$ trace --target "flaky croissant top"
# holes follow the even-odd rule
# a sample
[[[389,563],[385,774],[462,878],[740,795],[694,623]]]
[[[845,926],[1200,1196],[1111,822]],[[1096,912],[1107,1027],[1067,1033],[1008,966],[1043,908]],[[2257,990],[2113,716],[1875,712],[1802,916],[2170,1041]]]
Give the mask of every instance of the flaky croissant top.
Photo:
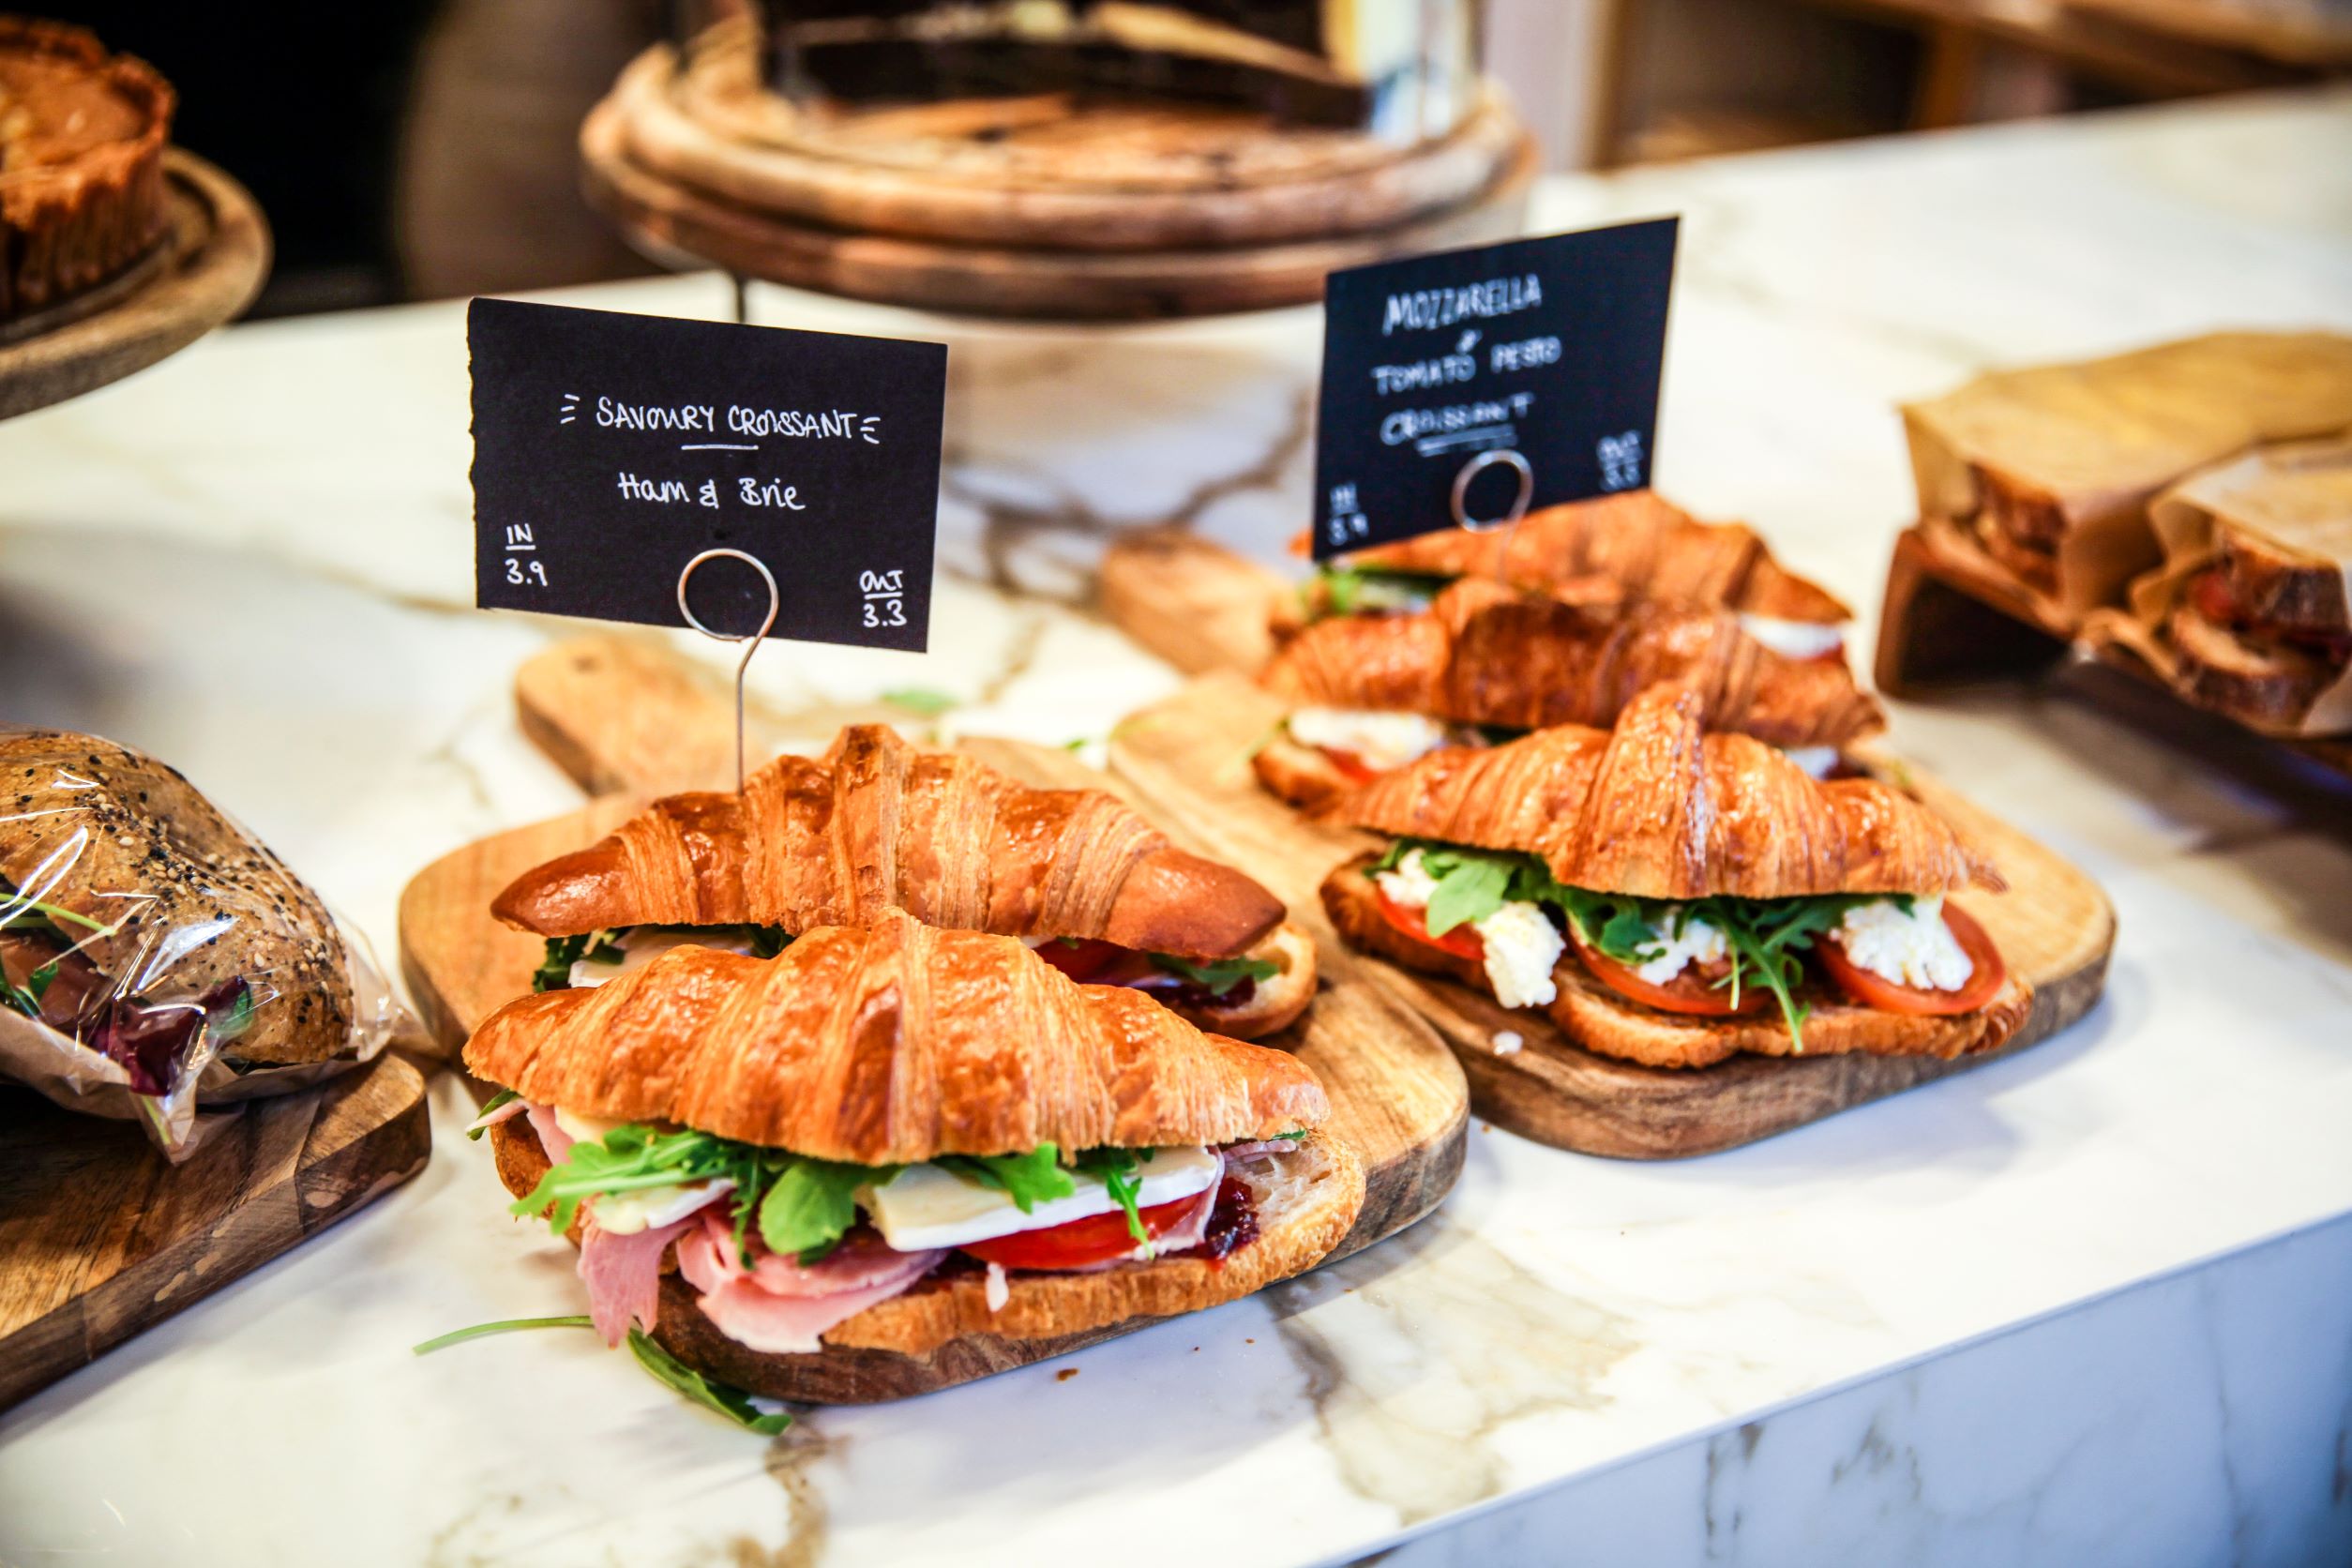
[[[1709,727],[1738,731],[1783,746],[1842,745],[1883,727],[1882,712],[1841,661],[1796,661],[1778,656],[1742,634],[1731,614],[1646,606],[1595,609],[1526,597],[1498,582],[1468,579],[1446,587],[1422,613],[1331,619],[1307,627],[1283,648],[1259,677],[1261,686],[1292,704],[1415,712],[1455,722],[1536,729],[1563,724],[1609,725],[1637,692],[1662,682],[1684,683],[1700,692]]]
[[[1078,986],[1012,938],[931,928],[893,910],[867,928],[822,927],[804,934],[774,960],[684,946],[600,987],[520,998],[486,1019],[464,1048],[467,1068],[534,1101],[596,1118],[666,1122],[817,1158],[873,1165],[923,1161],[942,1153],[1021,1153],[1050,1140],[1063,1149],[1174,1146],[1265,1138],[1320,1122],[1329,1105],[1313,1071],[1289,1054],[1205,1033],[1134,989]]]
[[[1499,747],[1440,751],[1345,796],[1325,812],[1337,821],[1388,834],[1532,853],[1563,883],[1594,891],[1675,900],[1722,895],[1765,898],[1843,893],[1935,893],[2003,884],[1994,867],[1929,807],[1871,779],[1815,780],[1772,746],[1745,735],[1703,733],[1701,696],[1687,688],[1659,687],[1635,701],[1611,731],[1567,726],[1542,731]]]
[[[1527,515],[1515,527],[1485,531],[1443,530],[1351,554],[1349,564],[1416,573],[1488,579],[1584,603],[1623,598],[1752,612],[1782,619],[1830,623],[1849,619],[1851,611],[1827,591],[1782,568],[1756,532],[1740,523],[1705,523],[1655,493],[1641,490],[1545,509]]]
[[[1284,918],[1284,905],[1242,872],[1179,850],[1134,810],[1104,792],[1029,789],[967,756],[918,751],[885,725],[845,727],[822,759],[784,756],[746,778],[742,793],[693,792],[666,797],[599,843],[527,871],[495,899],[492,912],[504,922],[550,937],[631,925],[775,924],[793,933],[820,926],[864,924],[883,909],[899,908],[932,925],[1014,936],[1094,938],[1142,950],[1219,957],[1246,950]]]

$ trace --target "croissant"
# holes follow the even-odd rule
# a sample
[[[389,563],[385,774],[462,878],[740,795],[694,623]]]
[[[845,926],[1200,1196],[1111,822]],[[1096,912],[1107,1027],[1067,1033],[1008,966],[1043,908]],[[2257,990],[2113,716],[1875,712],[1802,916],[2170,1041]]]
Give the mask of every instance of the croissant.
[[[467,1068],[535,1102],[599,1119],[670,1123],[822,1159],[872,1166],[925,1161],[944,1153],[1021,1153],[1049,1141],[1064,1149],[1219,1144],[1266,1138],[1323,1120],[1329,1102],[1313,1071],[1292,1055],[1202,1033],[1133,990],[1078,986],[1012,938],[934,928],[886,907],[865,927],[822,927],[805,932],[777,958],[763,960],[698,946],[679,947],[604,986],[523,997],[490,1016],[464,1048]]]
[[[1641,490],[1540,510],[1525,517],[1515,527],[1479,532],[1448,529],[1358,552],[1349,562],[1395,571],[1489,580],[1581,603],[1621,598],[1755,613],[1781,619],[1826,623],[1848,620],[1852,611],[1829,592],[1782,567],[1757,535],[1742,523],[1705,523],[1654,492]]]
[[[1527,598],[1497,582],[1466,579],[1446,587],[1422,613],[1333,619],[1309,626],[1287,645],[1259,678],[1266,688],[1295,705],[1406,711],[1455,722],[1533,730],[1566,724],[1609,724],[1636,694],[1664,681],[1683,684],[1700,692],[1709,728],[1735,730],[1783,746],[1841,746],[1883,727],[1882,711],[1841,662],[1788,660],[1742,635],[1733,615],[1647,605],[1597,609]]]
[[[1388,834],[1535,854],[1564,884],[1652,898],[1684,900],[1717,895],[1770,898],[1844,893],[1932,893],[2003,885],[1995,867],[1931,809],[1874,779],[1815,780],[1772,746],[1744,735],[1703,732],[1705,703],[1697,690],[1666,686],[1636,697],[1611,731],[1562,725],[1497,747],[1440,750],[1353,792],[1322,813],[1346,823]]]
[[[1134,810],[1102,791],[1028,789],[969,757],[916,750],[886,725],[846,727],[822,760],[784,756],[746,778],[742,794],[698,792],[668,796],[596,845],[529,870],[493,901],[493,913],[506,924],[550,936],[635,925],[775,924],[792,933],[822,926],[863,924],[891,907],[935,925],[1018,936],[1097,939],[1138,950],[1218,957],[1246,951],[1282,923],[1285,906],[1246,875],[1178,849]]]

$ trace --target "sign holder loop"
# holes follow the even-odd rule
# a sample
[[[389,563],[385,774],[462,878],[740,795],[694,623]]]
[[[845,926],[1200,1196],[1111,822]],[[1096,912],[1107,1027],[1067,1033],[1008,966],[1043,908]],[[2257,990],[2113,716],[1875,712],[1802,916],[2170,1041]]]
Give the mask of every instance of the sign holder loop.
[[[1501,550],[1503,561],[1507,564],[1517,527],[1529,509],[1535,482],[1530,460],[1514,448],[1502,447],[1484,450],[1471,457],[1455,475],[1451,490],[1451,509],[1454,521],[1461,529],[1478,535],[1500,529],[1510,529]],[[1483,471],[1495,466],[1508,467],[1516,473],[1516,491],[1507,512],[1493,519],[1474,519],[1468,514],[1468,493],[1470,484]]]
[[[686,623],[699,633],[720,642],[745,642],[746,648],[734,676],[736,786],[738,795],[743,792],[745,776],[745,684],[748,664],[777,618],[780,607],[780,593],[774,575],[763,562],[748,552],[730,548],[715,548],[699,552],[684,566],[677,582],[677,606]],[[755,569],[767,587],[768,602],[765,615],[756,631],[736,636],[718,631],[701,622],[688,604],[687,586],[695,571],[706,563],[721,557],[744,562]]]

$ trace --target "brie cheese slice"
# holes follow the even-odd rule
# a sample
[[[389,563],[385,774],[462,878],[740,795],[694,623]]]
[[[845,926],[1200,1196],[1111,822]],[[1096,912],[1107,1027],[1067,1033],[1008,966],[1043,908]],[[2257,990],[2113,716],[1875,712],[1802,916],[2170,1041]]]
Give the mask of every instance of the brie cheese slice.
[[[886,1184],[861,1189],[859,1202],[892,1247],[903,1252],[952,1247],[1030,1230],[1043,1229],[1121,1208],[1099,1177],[1074,1170],[1068,1171],[1076,1189],[1070,1197],[1038,1203],[1024,1214],[1008,1195],[928,1163],[906,1168]],[[1198,1195],[1218,1180],[1223,1159],[1204,1147],[1162,1149],[1137,1168],[1142,1184],[1138,1207],[1146,1208]]]

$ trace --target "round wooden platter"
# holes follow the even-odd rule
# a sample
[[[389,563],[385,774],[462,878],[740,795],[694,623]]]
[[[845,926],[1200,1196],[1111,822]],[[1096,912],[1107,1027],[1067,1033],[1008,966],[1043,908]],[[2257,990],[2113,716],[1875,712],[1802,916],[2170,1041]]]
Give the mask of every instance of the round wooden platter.
[[[2067,862],[1932,778],[1908,770],[1908,785],[1990,852],[2012,888],[2002,896],[1968,895],[1962,900],[1991,932],[2013,969],[2036,988],[2032,1015],[2001,1052],[1958,1061],[1849,1055],[1806,1059],[1742,1058],[1692,1072],[1646,1068],[1579,1048],[1538,1011],[1505,1011],[1481,992],[1359,956],[1354,957],[1439,1030],[1467,1073],[1477,1115],[1537,1141],[1583,1153],[1633,1159],[1680,1158],[1742,1145],[2026,1048],[2078,1019],[2099,997],[2116,927],[2112,909],[2099,887]],[[1244,866],[1293,908],[1320,907],[1317,890],[1331,868],[1378,844],[1370,835],[1311,823],[1259,787],[1248,760],[1281,718],[1281,705],[1235,671],[1203,674],[1173,698],[1125,719],[1112,735],[1112,767],[1163,820],[1188,827],[1214,852]],[[1517,1034],[1518,1048],[1498,1051],[1498,1034]]]
[[[213,164],[174,147],[167,152],[166,172],[172,229],[155,255],[96,293],[68,302],[53,314],[0,342],[0,419],[19,415],[81,395],[145,369],[235,317],[252,301],[268,269],[271,247],[267,223],[248,191]]]
[[[668,266],[716,265],[739,276],[862,299],[958,313],[1067,320],[1143,320],[1273,308],[1319,300],[1328,273],[1395,255],[1480,244],[1518,235],[1538,161],[1532,140],[1500,108],[1426,157],[1362,173],[1290,182],[1296,188],[1101,193],[993,189],[965,179],[949,197],[901,173],[831,170],[796,195],[803,209],[770,204],[784,154],[717,153],[705,129],[643,138],[668,168],[645,161],[620,92],[593,110],[580,129],[584,192],[641,250]],[[1465,169],[1485,173],[1466,197],[1428,206],[1429,194],[1456,183]],[[1340,225],[1354,190],[1362,210],[1408,214],[1387,223]],[[1164,245],[1169,234],[1215,235],[1210,244]]]
[[[803,108],[764,88],[748,28],[724,23],[708,31],[684,57],[666,46],[648,51],[624,71],[608,101],[623,155],[654,178],[803,225],[942,242],[1062,250],[1169,250],[1267,244],[1394,228],[1474,200],[1513,162],[1526,135],[1501,95],[1486,88],[1452,134],[1403,147],[1358,130],[1279,127],[1262,114],[1181,105],[1090,104],[1081,114],[1058,94],[842,111]]]
[[[512,830],[462,847],[421,869],[403,891],[398,914],[401,964],[413,1002],[436,1037],[454,1048],[493,1009],[528,991],[544,945],[537,938],[499,926],[487,912],[493,896],[526,868],[595,841],[641,807],[651,792],[636,776],[649,759],[660,790],[731,787],[731,743],[711,745],[713,727],[731,723],[731,708],[647,643],[590,637],[552,647],[518,671],[518,703],[525,731],[577,778],[626,786],[565,817]],[[1366,1198],[1355,1226],[1325,1261],[1336,1260],[1408,1227],[1435,1208],[1456,1181],[1465,1156],[1470,1095],[1463,1073],[1438,1034],[1338,943],[1312,897],[1291,910],[1317,936],[1322,987],[1305,1018],[1265,1043],[1293,1051],[1315,1067],[1334,1103],[1326,1129],[1355,1148],[1366,1169]],[[1048,1342],[970,1335],[922,1358],[871,1351],[810,1359],[795,1397],[822,1404],[905,1397],[1048,1358],[1149,1325],[1140,1319]],[[1061,751],[1013,741],[972,737],[958,748],[1037,788],[1109,788],[1154,816],[1182,843],[1193,837],[1121,786]],[[648,712],[665,713],[673,748],[646,747]],[[703,759],[704,776],[679,772],[680,757]]]

